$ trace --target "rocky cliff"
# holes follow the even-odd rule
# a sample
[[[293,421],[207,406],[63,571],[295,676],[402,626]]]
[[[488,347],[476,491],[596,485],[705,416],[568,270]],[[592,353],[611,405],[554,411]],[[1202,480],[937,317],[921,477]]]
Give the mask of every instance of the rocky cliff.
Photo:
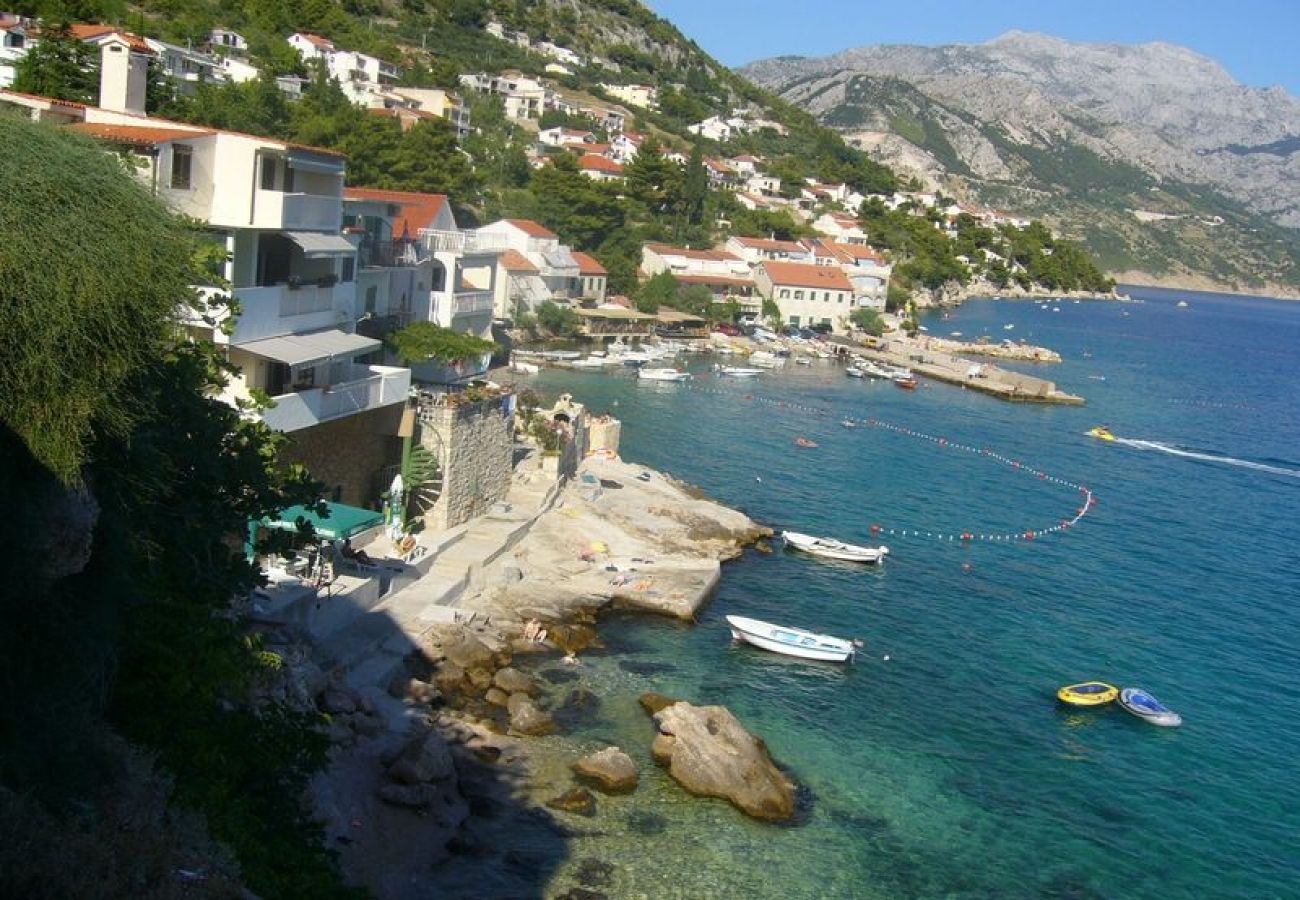
[[[1260,89],[1240,85],[1215,61],[1181,47],[1162,43],[1128,45],[1075,43],[1043,35],[1012,32],[982,45],[864,47],[817,59],[784,57],[750,64],[741,73],[810,111],[880,160],[960,197],[1047,218],[1060,228],[1084,238],[1113,271],[1144,269],[1159,275],[1200,276],[1235,284],[1300,283],[1300,179],[1300,100],[1279,87]]]

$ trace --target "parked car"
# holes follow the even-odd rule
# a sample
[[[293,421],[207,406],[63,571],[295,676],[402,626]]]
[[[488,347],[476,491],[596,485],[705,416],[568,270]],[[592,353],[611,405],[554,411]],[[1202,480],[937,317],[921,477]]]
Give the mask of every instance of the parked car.
[[[724,323],[715,326],[713,330],[728,336],[739,336],[741,332],[736,326]]]

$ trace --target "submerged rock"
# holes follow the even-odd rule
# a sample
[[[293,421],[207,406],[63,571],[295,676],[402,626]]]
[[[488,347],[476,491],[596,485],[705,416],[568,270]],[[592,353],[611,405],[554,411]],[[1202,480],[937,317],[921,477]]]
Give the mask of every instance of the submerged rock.
[[[493,685],[508,694],[523,693],[532,696],[537,696],[538,688],[531,678],[513,667],[506,667],[497,671],[493,678]]]
[[[648,692],[643,694],[639,697],[638,702],[647,713],[653,716],[660,711],[665,708],[681,701],[655,692]]]
[[[579,776],[606,793],[629,793],[635,790],[639,781],[639,776],[635,765],[631,758],[617,747],[610,747],[584,757],[573,764],[572,769]]]
[[[525,694],[519,693],[510,696],[506,704],[510,715],[509,729],[513,732],[521,735],[534,736],[550,734],[556,730],[556,725],[550,714],[539,708],[535,702]]]
[[[574,788],[561,795],[546,801],[546,806],[558,810],[588,817],[594,816],[596,812],[596,798],[591,792],[583,788]]]
[[[679,701],[656,712],[654,718],[660,733],[651,749],[656,759],[666,764],[672,777],[693,794],[727,799],[748,815],[768,821],[786,821],[795,814],[795,786],[775,764],[762,741],[749,734],[729,710],[721,706],[700,707]]]

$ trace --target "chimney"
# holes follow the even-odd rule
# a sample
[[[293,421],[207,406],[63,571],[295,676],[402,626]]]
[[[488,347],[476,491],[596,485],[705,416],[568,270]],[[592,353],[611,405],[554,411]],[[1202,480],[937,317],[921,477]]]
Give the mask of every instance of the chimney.
[[[100,94],[99,105],[102,109],[133,114],[145,115],[146,89],[148,75],[148,57],[143,54],[132,52],[130,42],[120,34],[113,34],[101,46]]]

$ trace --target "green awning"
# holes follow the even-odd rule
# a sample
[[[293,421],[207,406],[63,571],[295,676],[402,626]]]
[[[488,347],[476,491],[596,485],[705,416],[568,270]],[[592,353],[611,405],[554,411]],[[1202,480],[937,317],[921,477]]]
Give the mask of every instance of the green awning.
[[[342,540],[383,524],[383,517],[380,512],[332,502],[322,504],[328,512],[328,516],[321,516],[315,510],[300,505],[287,508],[261,522],[264,527],[286,530],[297,530],[297,519],[304,518],[312,525],[318,535],[324,539]]]

